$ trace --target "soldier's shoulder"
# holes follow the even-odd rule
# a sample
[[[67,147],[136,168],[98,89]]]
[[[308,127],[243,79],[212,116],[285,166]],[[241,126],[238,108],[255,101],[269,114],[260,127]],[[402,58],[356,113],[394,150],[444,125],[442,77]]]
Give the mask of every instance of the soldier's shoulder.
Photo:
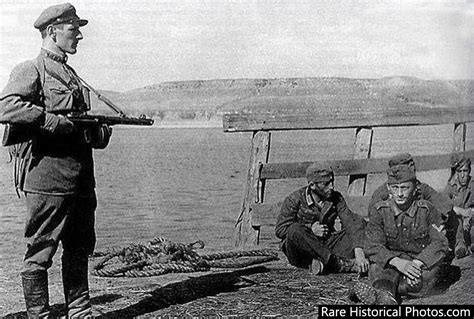
[[[432,210],[434,206],[433,205],[431,202],[425,199],[418,199],[417,202],[417,206],[423,208],[427,209]]]
[[[35,65],[35,60],[28,60],[19,63],[14,67],[12,71],[12,75],[22,75],[30,77],[39,75],[37,69]]]
[[[376,210],[379,210],[385,208],[390,208],[390,199],[385,199],[387,200],[381,200],[375,203],[374,206]]]

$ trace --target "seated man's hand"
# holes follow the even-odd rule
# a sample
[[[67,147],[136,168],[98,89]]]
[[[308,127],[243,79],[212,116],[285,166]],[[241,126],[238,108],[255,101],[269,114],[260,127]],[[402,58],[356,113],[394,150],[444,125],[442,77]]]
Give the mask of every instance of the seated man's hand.
[[[462,208],[454,205],[453,210],[456,214],[456,215],[460,216],[464,218],[470,218],[472,213],[471,210],[471,208]]]
[[[421,277],[422,271],[422,267],[423,263],[421,261],[415,260],[411,261],[407,260],[397,257],[393,258],[389,263],[393,266],[399,271],[406,276],[408,280],[413,280],[411,281],[419,280]]]
[[[407,277],[405,277],[407,281],[408,285],[414,287],[420,284],[421,280],[422,279],[415,278],[417,279],[411,279]]]
[[[359,247],[355,247],[357,248],[354,248],[355,259],[355,263],[359,273],[364,273],[368,272],[369,268],[369,262],[367,258],[365,256],[363,249]]]
[[[471,227],[471,219],[470,217],[468,218],[463,218],[463,227],[464,231],[469,232]]]
[[[315,222],[311,227],[314,234],[318,237],[322,237],[326,236],[328,232],[328,228],[326,224],[320,224],[319,222]]]

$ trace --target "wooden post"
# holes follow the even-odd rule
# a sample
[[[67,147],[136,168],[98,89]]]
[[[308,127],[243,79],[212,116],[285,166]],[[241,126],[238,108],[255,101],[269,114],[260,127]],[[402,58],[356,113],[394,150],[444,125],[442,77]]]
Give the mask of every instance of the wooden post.
[[[269,162],[268,161],[270,146],[270,137],[271,135],[269,131],[254,131],[252,139],[252,146],[246,182],[244,198],[241,211],[236,223],[236,234],[235,242],[236,246],[242,246],[257,245],[258,231],[252,228],[251,221],[251,205],[256,202],[263,202],[265,183],[260,180],[260,164]]]
[[[362,159],[369,158],[370,156],[372,141],[373,132],[372,128],[368,128],[358,127],[356,131],[354,147],[353,159]],[[367,180],[367,174],[362,174],[360,175],[350,175],[348,185],[348,195],[353,196],[363,196],[365,192]]]
[[[455,123],[454,125],[453,146],[453,152],[461,152],[465,151],[466,137],[466,124],[464,123]]]

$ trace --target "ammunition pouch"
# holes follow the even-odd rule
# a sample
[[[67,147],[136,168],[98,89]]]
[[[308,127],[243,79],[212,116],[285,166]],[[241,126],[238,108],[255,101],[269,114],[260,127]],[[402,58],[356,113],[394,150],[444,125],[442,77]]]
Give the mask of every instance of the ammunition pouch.
[[[112,128],[105,124],[101,124],[99,125],[90,127],[84,130],[84,135],[86,143],[88,143],[95,149],[104,149],[108,146],[111,136],[112,132]]]

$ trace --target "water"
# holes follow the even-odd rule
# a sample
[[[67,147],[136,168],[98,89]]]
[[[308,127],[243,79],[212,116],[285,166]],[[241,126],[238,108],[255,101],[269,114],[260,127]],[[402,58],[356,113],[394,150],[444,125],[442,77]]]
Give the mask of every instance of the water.
[[[121,127],[116,127],[108,149],[95,151],[95,156],[98,205],[96,214],[97,250],[102,251],[110,247],[123,247],[130,243],[145,243],[155,236],[162,236],[174,241],[186,243],[202,239],[210,249],[223,250],[233,248],[234,225],[241,208],[250,150],[251,133],[223,133],[221,128],[203,129],[181,128],[177,129]],[[18,199],[12,185],[12,165],[6,163],[8,156],[5,148],[0,148],[0,280],[0,314],[5,303],[2,296],[21,296],[18,274],[20,270],[25,247],[23,243],[24,199]],[[351,158],[355,130],[273,132],[269,162],[281,162],[342,159]],[[373,138],[372,157],[383,157],[405,151],[416,155],[449,153],[452,148],[452,124],[423,128],[375,129]],[[281,201],[288,193],[305,184],[305,179],[271,181],[267,183],[266,202]],[[444,186],[448,177],[448,170],[419,174],[420,179],[439,189]],[[60,252],[55,257],[50,273],[59,278]],[[384,175],[369,177],[369,191],[382,182]],[[267,230],[267,234],[263,233],[263,238],[275,240],[272,230]],[[472,145],[472,126],[468,126],[468,145]],[[346,185],[347,178],[341,177],[336,180],[336,185]]]
[[[150,239],[156,234],[180,241],[192,240],[198,237],[209,242],[231,238],[235,221],[241,206],[250,151],[251,133],[223,133],[221,128],[203,129],[181,128],[177,129],[116,127],[108,149],[95,151],[96,174],[98,199],[97,220],[98,248]],[[285,162],[351,158],[354,130],[338,130],[336,131],[274,132],[269,162]],[[416,127],[395,129],[377,129],[374,133],[372,157],[380,157],[407,150],[415,155],[448,153],[451,149],[452,125],[443,125],[421,129]],[[11,165],[6,164],[7,156],[5,148],[0,148],[0,189],[2,254],[9,255],[18,252],[23,227],[24,201],[16,198],[11,179]],[[303,179],[268,182],[267,201],[281,200],[291,190],[305,183]],[[222,229],[222,238],[206,238],[210,227]],[[439,178],[429,181],[440,189],[446,180]]]

